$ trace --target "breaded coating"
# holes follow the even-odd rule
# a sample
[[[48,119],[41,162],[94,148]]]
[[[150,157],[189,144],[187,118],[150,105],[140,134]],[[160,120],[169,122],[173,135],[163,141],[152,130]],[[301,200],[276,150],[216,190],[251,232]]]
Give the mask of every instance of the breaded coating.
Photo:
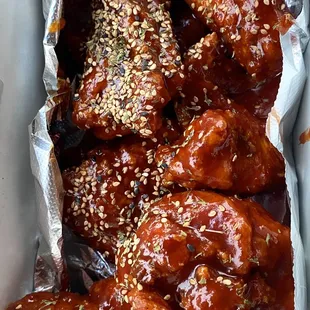
[[[160,167],[166,167],[163,184],[167,185],[175,183],[189,189],[205,189],[209,188],[221,190],[236,194],[253,194],[276,188],[284,184],[284,162],[281,155],[275,147],[271,144],[266,136],[262,127],[248,112],[235,109],[230,110],[208,110],[203,115],[191,122],[181,138],[172,145],[159,147],[156,155],[156,159]]]
[[[141,137],[153,137],[155,133],[161,126],[161,110],[177,92],[177,88],[181,87],[184,80],[183,67],[178,50],[178,46],[172,32],[170,16],[164,5],[155,0],[145,0],[141,1],[131,0],[116,0],[112,1],[102,0],[92,0],[93,12],[94,32],[88,44],[87,54],[83,76],[77,93],[74,97],[73,121],[82,129],[94,129],[95,135],[104,140],[137,132]]]
[[[197,15],[201,18],[212,31],[216,32],[224,38],[225,42],[231,46],[235,57],[246,69],[250,74],[255,75],[269,76],[280,72],[282,67],[282,53],[280,45],[280,33],[286,31],[292,23],[292,18],[287,9],[283,0],[256,0],[252,1],[230,0],[185,0]]]
[[[155,292],[139,288],[135,288],[127,287],[123,285],[116,282],[115,279],[111,278],[106,280],[100,281],[93,285],[90,291],[90,299],[98,305],[100,310],[165,310],[169,310],[170,308],[163,298]]]
[[[64,205],[64,222],[76,233],[86,239],[91,246],[113,259],[118,243],[123,241],[125,237],[137,224],[144,203],[149,203],[170,192],[161,186],[163,169],[157,166],[154,160],[157,143],[168,143],[174,141],[178,134],[169,120],[165,130],[161,129],[159,133],[161,137],[150,140],[145,140],[134,137],[128,137],[123,141],[109,145],[103,145],[90,152],[87,159],[78,167],[69,168],[63,172],[63,179],[65,192]]]
[[[225,54],[225,49],[215,32],[206,36],[193,46],[189,50],[185,55],[184,61],[186,80],[180,93],[181,98],[175,101],[175,109],[179,122],[185,129],[193,118],[200,115],[208,109],[232,109],[235,102],[250,112],[250,114],[261,120],[261,125],[265,126],[265,121],[275,101],[279,86],[280,76],[268,79],[262,83],[258,83],[249,75],[232,59],[228,58]]]
[[[154,286],[171,305],[180,302],[185,309],[235,309],[239,305],[244,305],[244,309],[279,309],[285,304],[288,309],[293,309],[293,289],[290,232],[288,228],[273,220],[261,206],[251,201],[225,197],[215,193],[207,192],[191,191],[167,196],[152,205],[139,222],[139,229],[119,248],[117,256],[117,281],[129,287],[142,289]],[[280,280],[283,284],[282,288],[274,284]],[[176,290],[181,296],[181,300],[175,295]],[[252,274],[255,269],[258,276]]]

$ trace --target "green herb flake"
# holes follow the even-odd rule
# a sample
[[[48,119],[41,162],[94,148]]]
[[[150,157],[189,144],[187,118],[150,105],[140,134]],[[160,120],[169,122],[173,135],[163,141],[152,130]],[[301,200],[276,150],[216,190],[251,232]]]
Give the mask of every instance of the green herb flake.
[[[39,308],[39,310],[46,309],[47,306],[56,305],[57,301],[43,300],[42,299],[41,304],[45,304]]]
[[[249,261],[258,265],[259,265],[259,261],[257,257],[253,257],[248,259]]]

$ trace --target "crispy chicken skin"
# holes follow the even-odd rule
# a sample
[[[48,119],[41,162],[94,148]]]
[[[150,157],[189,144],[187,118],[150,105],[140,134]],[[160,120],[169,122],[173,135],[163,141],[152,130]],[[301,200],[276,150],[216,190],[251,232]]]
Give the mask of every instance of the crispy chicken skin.
[[[280,32],[286,31],[292,22],[292,17],[288,12],[283,0],[258,0],[252,1],[230,0],[186,0],[193,10],[207,25],[212,31],[216,32],[222,36],[226,43],[230,45],[236,58],[246,69],[250,74],[267,76],[272,75],[281,71],[282,63],[282,53],[280,45]]]
[[[84,72],[79,89],[74,98],[73,120],[79,127],[84,129],[93,128],[95,135],[102,139],[111,139],[117,136],[127,135],[133,132],[145,137],[153,137],[155,132],[161,127],[161,110],[177,92],[177,88],[181,87],[184,79],[183,68],[178,50],[178,46],[172,32],[170,15],[163,4],[156,0],[131,1],[123,0],[108,1],[104,0],[92,0],[93,12],[94,32],[89,42],[85,64]]]
[[[166,196],[161,200],[152,205],[139,223],[139,229],[119,248],[117,257],[118,281],[128,287],[154,287],[173,304],[176,290],[180,295],[182,304],[184,309],[237,309],[242,304],[244,309],[256,309],[260,306],[264,309],[280,309],[285,303],[288,309],[293,309],[293,284],[291,272],[292,265],[291,258],[290,233],[288,228],[271,219],[268,213],[259,205],[251,201],[225,197],[211,192],[205,192],[193,191]],[[284,285],[281,289],[271,281],[270,275],[282,281]],[[286,265],[279,271],[279,267],[284,261]],[[279,274],[272,274],[275,269]]]
[[[251,115],[260,120],[263,127],[276,98],[280,80],[280,75],[269,79],[259,84],[252,79],[247,73],[243,71],[237,63],[225,56],[225,50],[216,32],[206,36],[193,46],[189,50],[185,55],[184,62],[186,80],[180,92],[181,98],[175,101],[175,109],[179,122],[185,129],[193,118],[201,114],[208,109],[230,109],[236,103],[249,111]]]
[[[128,137],[121,142],[99,147],[89,153],[88,158],[78,167],[69,168],[63,172],[63,179],[65,192],[64,205],[64,222],[78,234],[86,239],[90,245],[97,249],[107,256],[114,257],[117,244],[135,227],[144,203],[149,203],[167,193],[161,184],[163,169],[158,168],[154,160],[154,154],[158,143],[168,143],[175,140],[178,134],[172,123],[168,120],[166,125],[159,130],[158,139],[145,140],[134,137]]]
[[[233,110],[209,110],[189,125],[180,139],[172,145],[159,147],[156,155],[156,159],[160,167],[166,168],[163,184],[167,185],[175,183],[190,189],[200,189],[209,188],[223,190],[235,194],[253,194],[278,187],[284,184],[284,163],[281,155],[264,134],[263,128],[247,113],[232,109]]]
[[[99,309],[97,305],[89,301],[88,297],[80,296],[76,294],[71,293],[63,292],[57,294],[41,292],[39,293],[33,293],[26,296],[22,299],[8,306],[7,310],[69,310],[97,310]]]

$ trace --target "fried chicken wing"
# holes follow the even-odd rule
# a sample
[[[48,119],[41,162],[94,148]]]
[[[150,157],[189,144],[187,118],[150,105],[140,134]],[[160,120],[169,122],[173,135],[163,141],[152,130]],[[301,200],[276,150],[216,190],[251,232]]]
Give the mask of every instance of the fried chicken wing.
[[[292,17],[288,12],[285,3],[281,0],[248,1],[232,0],[225,1],[213,0],[185,0],[194,11],[207,25],[211,30],[216,32],[223,37],[226,43],[230,45],[236,58],[246,69],[250,74],[267,76],[272,75],[281,71],[282,63],[282,53],[280,45],[280,33],[286,31],[292,23]]]
[[[281,155],[264,134],[264,129],[245,111],[233,110],[209,110],[190,124],[180,139],[173,145],[159,147],[155,157],[159,165],[166,168],[163,184],[167,185],[175,183],[190,189],[197,189],[210,188],[223,190],[236,194],[252,194],[282,186],[284,182],[284,163]]]
[[[275,293],[273,289],[269,287],[263,279],[258,274],[247,282],[246,282],[241,278],[228,276],[222,273],[217,272],[211,268],[205,265],[198,265],[185,281],[184,281],[179,285],[177,290],[181,297],[181,304],[183,309],[190,310],[210,309],[215,310],[248,309],[256,309],[256,307],[260,309],[275,302]]]
[[[98,306],[95,304],[90,302],[87,297],[79,296],[80,295],[65,292],[61,292],[57,294],[41,292],[37,293],[33,293],[26,296],[22,299],[8,306],[7,310],[18,310],[16,309],[25,310],[82,310],[98,310]]]
[[[112,310],[110,309],[119,310],[169,310],[170,308],[161,296],[154,292],[139,288],[135,288],[127,287],[121,284],[118,284],[113,278],[109,278],[111,279],[103,280],[98,282],[93,285],[90,291],[90,299],[98,305],[100,309],[105,310]]]
[[[94,33],[89,42],[83,77],[78,92],[74,98],[73,120],[79,127],[84,129],[93,128],[95,135],[102,139],[111,139],[117,136],[127,135],[133,132],[145,137],[153,137],[155,132],[161,127],[161,110],[176,93],[178,88],[182,85],[184,79],[183,68],[178,50],[178,46],[172,32],[170,15],[163,4],[157,0],[129,1],[122,0],[110,1],[92,0],[93,8]]]
[[[118,242],[123,240],[126,234],[130,232],[138,221],[143,203],[149,203],[170,192],[161,186],[163,168],[157,168],[153,157],[158,143],[168,143],[176,138],[178,134],[171,122],[167,121],[166,125],[159,130],[158,139],[146,140],[129,137],[122,142],[111,145],[103,145],[90,152],[87,159],[78,167],[69,168],[63,172],[63,179],[65,191],[64,206],[64,222],[78,234],[88,240],[91,246],[97,249],[107,256],[113,257]]]
[[[184,309],[235,309],[239,305],[244,305],[244,309],[256,309],[260,306],[264,309],[276,309],[285,303],[288,309],[293,309],[293,301],[292,294],[293,290],[290,233],[288,228],[273,220],[261,206],[251,201],[225,197],[211,192],[203,192],[193,191],[166,196],[161,200],[153,204],[140,220],[138,230],[119,248],[117,256],[117,271],[118,281],[129,287],[154,287],[170,302],[175,304],[178,299]],[[282,291],[271,280],[270,275],[289,284],[282,287],[289,297],[282,295]],[[278,268],[282,263],[290,273],[284,273]],[[257,273],[256,277],[251,274],[255,269]],[[271,274],[276,269],[280,274]],[[176,292],[180,295],[181,299],[176,297]]]
[[[176,100],[175,107],[176,113],[180,123],[184,127],[188,126],[189,122],[195,117],[201,114],[208,109],[231,109],[235,104],[239,104],[239,110],[242,107],[250,112],[256,118],[261,121],[261,126],[265,127],[265,121],[275,101],[278,90],[280,79],[280,75],[276,77],[269,79],[259,84],[243,71],[237,63],[225,56],[225,49],[215,32],[204,37],[187,52],[184,61],[186,80],[180,93],[181,99]]]

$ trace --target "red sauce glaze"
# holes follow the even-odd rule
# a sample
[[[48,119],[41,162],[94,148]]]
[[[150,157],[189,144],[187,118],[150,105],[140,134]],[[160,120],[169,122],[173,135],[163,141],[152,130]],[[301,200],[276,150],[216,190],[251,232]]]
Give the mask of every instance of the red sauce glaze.
[[[169,310],[170,308],[161,296],[155,292],[143,289],[139,285],[139,289],[127,287],[122,284],[118,284],[112,277],[111,279],[100,281],[93,285],[90,291],[90,297],[91,301],[97,303],[100,309],[105,310],[112,310],[110,309],[119,310],[164,310]]]
[[[261,206],[251,201],[225,197],[211,192],[203,192],[193,191],[168,196],[152,205],[139,223],[139,228],[120,248],[117,255],[118,281],[129,287],[138,287],[142,289],[154,286],[176,310],[178,301],[186,309],[293,309],[293,289],[290,235],[289,229],[273,220]],[[280,289],[280,282],[284,285]]]
[[[8,306],[7,310],[68,310],[97,310],[99,309],[97,305],[89,301],[88,297],[78,296],[80,295],[64,292],[56,294],[50,293],[33,293],[26,296],[22,299]]]
[[[125,237],[137,224],[143,206],[170,192],[162,186],[162,177],[163,169],[157,166],[154,160],[157,143],[169,143],[174,141],[179,135],[172,123],[168,120],[166,125],[158,133],[158,139],[148,140],[138,139],[133,136],[114,144],[100,146],[88,153],[88,159],[84,160],[80,166],[67,169],[63,173],[63,179],[65,192],[64,203],[64,222],[78,234],[86,239],[89,244],[111,258],[113,258],[116,251],[117,243],[122,241]]]
[[[223,190],[236,194],[252,194],[284,185],[284,163],[281,155],[264,134],[262,127],[245,111],[233,110],[207,110],[203,115],[191,122],[181,138],[171,146],[161,146],[156,153],[156,159],[159,165],[167,167],[163,177],[165,185],[176,183],[184,187],[192,189],[199,189],[210,188]]]
[[[280,81],[280,75],[265,81],[258,83],[249,75],[232,59],[228,58],[225,54],[225,48],[215,33],[206,36],[198,43],[191,47],[186,55],[184,61],[186,80],[180,93],[181,99],[177,100],[175,104],[175,108],[178,119],[181,125],[187,127],[192,118],[201,114],[208,109],[231,109],[234,102],[243,107],[259,120],[262,127],[265,127],[265,122],[276,98]]]
[[[62,292],[57,294],[49,293],[35,293],[27,295],[22,299],[8,306],[7,310],[89,310],[160,310],[169,310],[170,308],[163,298],[157,293],[153,291],[137,289],[129,289],[116,283],[115,279],[111,278],[97,282],[90,288],[90,292],[88,296],[80,296],[72,293]]]
[[[186,0],[187,4],[178,0],[104,0],[80,1],[64,0],[65,25],[62,19],[50,25],[50,32],[57,32],[63,28],[57,50],[67,52],[58,58],[66,73],[59,71],[61,91],[53,104],[58,103],[57,111],[46,116],[53,121],[63,119],[69,104],[69,82],[64,78],[83,72],[79,87],[73,99],[73,121],[80,129],[89,129],[82,144],[65,154],[63,139],[70,135],[59,131],[51,132],[57,157],[66,160],[63,181],[65,191],[64,204],[64,223],[117,266],[116,277],[96,282],[90,289],[89,295],[83,296],[65,292],[57,293],[33,293],[8,306],[7,310],[126,310],[294,310],[294,283],[292,275],[292,258],[289,228],[274,220],[262,206],[254,201],[263,202],[281,223],[285,217],[284,166],[282,157],[265,136],[265,120],[270,112],[278,121],[279,115],[272,108],[280,84],[282,61],[279,34],[285,32],[293,22],[282,0]],[[180,127],[165,118],[173,105],[179,124],[185,130],[180,137]],[[300,138],[300,143],[306,143],[309,135],[307,130]],[[221,191],[233,197],[207,191],[208,188]],[[246,196],[256,195],[248,199],[240,199],[235,194]],[[78,130],[69,124],[69,132]]]
[[[299,139],[299,143],[301,144],[305,144],[305,143],[310,141],[310,128],[306,129],[300,136]]]
[[[251,74],[265,76],[272,76],[281,71],[282,63],[282,53],[279,40],[279,31],[282,31],[283,25],[291,24],[292,18],[282,0],[257,0],[253,1],[229,0],[186,0],[193,10],[206,24],[211,30],[216,32],[222,36],[227,44],[232,47],[235,57],[246,70]]]
[[[281,73],[275,77],[243,93],[233,96],[232,97],[236,103],[241,105],[245,107],[249,112],[257,118],[263,121],[264,125],[268,116],[273,106],[277,96],[280,82],[281,78]]]
[[[173,35],[170,16],[167,10],[157,1],[149,2],[145,0],[140,2],[123,0],[116,2],[95,0],[93,4],[93,10],[94,34],[89,42],[82,80],[74,102],[73,120],[81,129],[95,128],[94,134],[101,139],[107,140],[119,136],[123,136],[135,132],[144,137],[154,137],[155,132],[161,127],[161,110],[177,92],[184,80],[183,67],[179,53],[177,43]]]

